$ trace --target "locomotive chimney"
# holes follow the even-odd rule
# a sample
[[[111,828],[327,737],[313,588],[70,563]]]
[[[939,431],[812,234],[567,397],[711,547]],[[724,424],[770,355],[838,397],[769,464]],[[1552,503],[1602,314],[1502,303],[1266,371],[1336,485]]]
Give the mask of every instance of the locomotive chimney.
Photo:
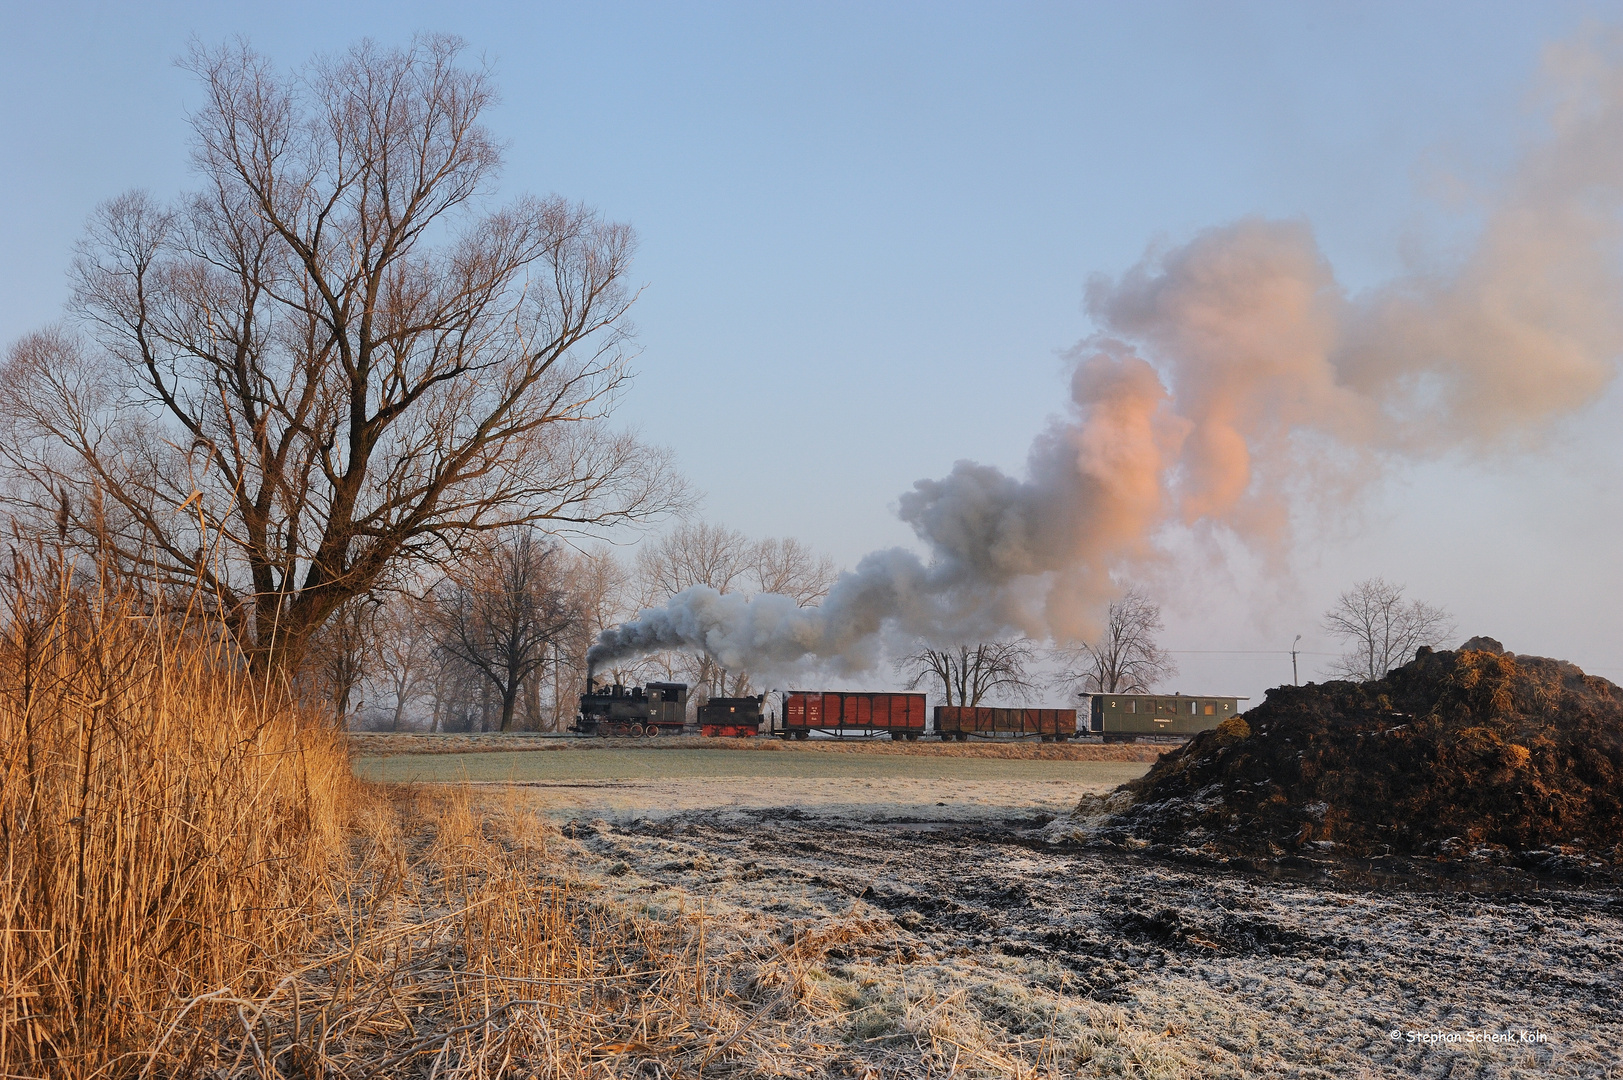
[[[595,664],[589,659],[587,669],[587,684],[586,691],[589,695],[595,691],[595,680],[594,676],[595,668]]]

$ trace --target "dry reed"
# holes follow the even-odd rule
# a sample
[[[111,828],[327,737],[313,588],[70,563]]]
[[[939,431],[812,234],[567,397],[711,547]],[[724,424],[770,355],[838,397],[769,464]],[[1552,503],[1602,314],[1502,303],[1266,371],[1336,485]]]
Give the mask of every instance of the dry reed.
[[[875,1063],[896,1074],[1039,1075],[1044,1051],[1008,1058],[966,1036],[953,998],[918,1002],[881,1040],[850,1042],[863,1007],[820,968],[832,948],[884,955],[899,947],[892,920],[848,916],[786,940],[736,932],[704,911],[637,912],[576,877],[555,830],[513,800],[473,804],[467,789],[371,789],[352,779],[341,732],[304,719],[286,694],[253,681],[216,627],[151,610],[113,589],[73,587],[67,573],[34,577],[22,561],[13,564],[0,652],[0,1076],[77,1080],[162,1077],[277,1078],[420,1076],[438,1080],[481,1077],[876,1075]]]
[[[79,582],[60,560],[14,557],[6,583],[0,643],[0,1074],[67,1078],[140,1072],[143,1052],[176,1023],[185,1003],[202,994],[256,995],[309,941],[308,916],[319,907],[326,866],[339,847],[351,778],[341,733],[303,720],[283,695],[255,686],[221,634],[198,622],[170,617],[99,581]]]

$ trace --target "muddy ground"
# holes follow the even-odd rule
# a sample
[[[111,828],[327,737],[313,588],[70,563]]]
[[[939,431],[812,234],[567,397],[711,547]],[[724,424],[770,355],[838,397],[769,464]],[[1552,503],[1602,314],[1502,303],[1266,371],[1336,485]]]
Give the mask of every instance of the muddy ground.
[[[1483,878],[1272,876],[1125,850],[1050,841],[1068,834],[1054,819],[1086,791],[1104,791],[1147,763],[987,760],[979,773],[964,759],[912,753],[845,765],[808,750],[802,774],[760,751],[729,754],[714,747],[710,775],[680,776],[684,755],[630,750],[558,755],[544,780],[473,785],[495,813],[532,812],[562,831],[560,855],[602,900],[667,919],[704,911],[713,955],[770,957],[783,950],[821,957],[809,975],[830,1007],[813,1022],[765,1002],[745,1041],[761,1042],[770,1056],[710,1065],[715,1076],[885,1077],[990,1076],[1612,1077],[1623,1073],[1623,890],[1527,877],[1510,886]],[[552,773],[577,760],[579,777]]]
[[[827,953],[821,973],[851,1005],[836,1035],[880,1076],[941,1073],[940,1029],[951,1030],[966,1073],[981,1046],[987,1060],[1059,1062],[1064,1074],[1160,1076],[1615,1076],[1623,1043],[1623,899],[1615,892],[1556,887],[1497,894],[1267,878],[1176,864],[1122,852],[1056,848],[1037,837],[1046,815],[972,823],[872,822],[785,808],[773,811],[700,811],[618,823],[581,817],[564,828],[581,870],[619,901],[657,913],[706,909],[742,943],[763,947],[825,932],[857,936]]]

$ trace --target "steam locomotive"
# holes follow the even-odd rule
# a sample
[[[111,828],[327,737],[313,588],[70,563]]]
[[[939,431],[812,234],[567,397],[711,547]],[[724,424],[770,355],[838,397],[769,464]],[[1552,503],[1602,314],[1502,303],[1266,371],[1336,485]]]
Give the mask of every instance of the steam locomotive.
[[[683,683],[651,682],[642,687],[627,687],[616,683],[599,686],[590,681],[587,693],[581,695],[578,719],[569,730],[580,735],[614,737],[647,737],[682,734],[686,725],[687,685]],[[749,737],[759,733],[764,695],[751,697],[711,698],[696,710],[701,735],[717,737]]]
[[[627,687],[616,683],[599,687],[589,679],[587,693],[581,695],[579,717],[569,731],[588,736],[624,736],[637,737],[682,734],[686,721],[687,684],[652,682],[643,687]]]

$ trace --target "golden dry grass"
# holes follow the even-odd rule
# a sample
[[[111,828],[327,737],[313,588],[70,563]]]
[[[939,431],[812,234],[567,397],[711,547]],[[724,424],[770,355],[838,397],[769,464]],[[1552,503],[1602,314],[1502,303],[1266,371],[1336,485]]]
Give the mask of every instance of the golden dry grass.
[[[892,1071],[1027,1076],[1064,1071],[1054,1046],[1008,1047],[977,1034],[952,994],[870,1002],[861,988],[826,974],[830,949],[887,955],[909,946],[890,918],[857,910],[784,939],[744,932],[704,909],[629,905],[578,874],[559,832],[529,811],[518,793],[474,803],[467,789],[375,789],[353,779],[343,735],[302,715],[286,693],[257,684],[207,620],[167,617],[107,588],[71,588],[66,573],[36,581],[16,565],[0,632],[0,1076],[63,1080],[175,1077],[223,1078],[589,1076],[869,1076],[880,1061]]]
[[[304,722],[281,696],[257,691],[216,635],[154,614],[107,590],[71,588],[64,572],[34,580],[23,563],[16,566],[0,639],[0,1073],[66,1077],[139,1073],[141,1053],[177,1022],[182,1004],[204,993],[257,995],[310,939],[308,918],[323,904],[322,889],[354,785],[341,739],[329,728]]]
[[[11,581],[0,649],[0,1076],[42,1078],[421,1076],[427,1077],[774,1074],[851,1071],[859,1059],[808,1036],[817,1022],[850,1011],[815,975],[825,950],[874,926],[827,927],[801,941],[721,945],[704,910],[651,913],[608,902],[556,850],[559,834],[512,799],[474,809],[467,791],[380,790],[353,780],[342,735],[302,716],[287,695],[254,683],[221,636],[200,620],[161,617],[111,590],[71,588],[67,578]]]

